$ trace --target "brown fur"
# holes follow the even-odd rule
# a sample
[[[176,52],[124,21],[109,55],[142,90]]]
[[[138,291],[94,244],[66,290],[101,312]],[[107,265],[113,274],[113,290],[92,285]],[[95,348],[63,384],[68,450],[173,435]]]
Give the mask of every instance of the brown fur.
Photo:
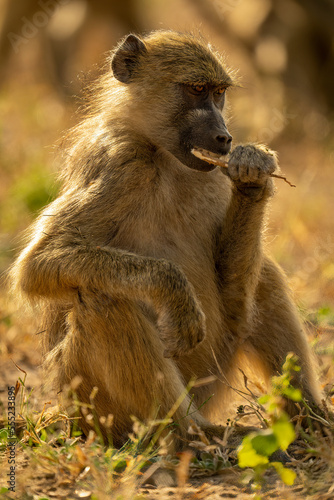
[[[44,345],[48,365],[55,369],[59,389],[79,374],[83,381],[77,391],[79,399],[87,404],[94,385],[99,388],[95,401],[98,415],[114,414],[113,438],[116,445],[122,445],[132,427],[131,414],[146,421],[158,411],[159,418],[165,416],[192,377],[219,376],[220,369],[230,378],[237,367],[237,355],[242,350],[247,357],[257,357],[269,377],[279,371],[288,352],[293,351],[299,356],[302,369],[296,383],[312,403],[319,401],[307,340],[288,291],[285,277],[275,263],[262,253],[262,233],[267,201],[273,193],[271,174],[277,166],[275,155],[265,147],[250,145],[235,147],[229,162],[229,178],[218,168],[208,171],[195,170],[184,165],[169,152],[177,133],[172,120],[179,105],[175,95],[175,85],[189,83],[231,86],[234,79],[221,60],[204,41],[192,36],[170,32],[156,32],[142,39],[147,49],[140,54],[129,84],[120,83],[109,72],[99,81],[86,117],[70,134],[63,174],[63,188],[58,198],[45,209],[34,226],[30,243],[18,258],[12,273],[17,287],[25,296],[42,304],[45,322]],[[204,408],[190,417],[210,434],[219,431],[205,419],[225,406],[222,381],[196,389],[191,413],[211,395],[216,394]],[[123,79],[122,61],[140,47],[133,39],[122,44],[113,52],[124,57],[112,63]],[[191,399],[187,396],[175,414],[179,435],[185,436],[190,420],[186,415]]]

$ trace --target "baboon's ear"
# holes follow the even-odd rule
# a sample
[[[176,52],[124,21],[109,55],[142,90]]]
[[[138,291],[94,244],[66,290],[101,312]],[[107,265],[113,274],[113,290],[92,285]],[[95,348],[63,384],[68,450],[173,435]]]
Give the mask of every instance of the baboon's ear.
[[[131,79],[133,73],[138,64],[139,56],[147,52],[146,46],[137,36],[130,34],[120,46],[115,53],[112,59],[111,63],[111,67],[114,75],[116,79],[123,83],[129,83]]]

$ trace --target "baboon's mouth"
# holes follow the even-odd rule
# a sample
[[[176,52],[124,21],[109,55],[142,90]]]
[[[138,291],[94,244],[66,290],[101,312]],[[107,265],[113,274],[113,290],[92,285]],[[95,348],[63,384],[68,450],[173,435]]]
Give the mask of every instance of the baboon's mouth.
[[[198,158],[208,163],[216,166],[227,167],[226,155],[222,155],[215,153],[212,152],[203,148],[199,148],[195,147],[191,149],[191,153]]]

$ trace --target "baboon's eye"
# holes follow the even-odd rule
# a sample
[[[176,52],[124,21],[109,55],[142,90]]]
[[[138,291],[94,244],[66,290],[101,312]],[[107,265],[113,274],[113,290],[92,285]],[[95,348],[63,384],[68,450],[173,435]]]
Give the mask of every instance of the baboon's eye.
[[[204,91],[204,86],[196,85],[198,86],[194,86],[193,88],[196,92],[200,93]]]
[[[205,85],[188,85],[188,88],[189,92],[195,95],[199,95],[205,92],[206,92],[207,89]]]
[[[226,87],[219,87],[221,88],[217,88],[215,92],[215,93],[219,95],[223,95],[225,93],[226,89]]]

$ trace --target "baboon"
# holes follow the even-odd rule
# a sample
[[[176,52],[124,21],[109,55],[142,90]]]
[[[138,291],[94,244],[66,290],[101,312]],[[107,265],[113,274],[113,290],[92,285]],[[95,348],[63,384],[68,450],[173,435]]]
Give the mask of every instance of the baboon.
[[[277,264],[263,253],[262,236],[267,203],[275,191],[271,175],[277,167],[276,155],[266,147],[252,144],[238,145],[229,156],[227,174],[191,154],[194,146],[223,155],[230,153],[232,138],[224,122],[223,113],[226,90],[236,82],[233,72],[226,68],[223,58],[200,37],[171,31],[158,31],[142,37],[129,34],[111,54],[111,67],[95,86],[84,120],[69,133],[62,175],[63,186],[58,198],[45,209],[34,225],[30,242],[18,258],[12,272],[17,291],[40,304],[45,324],[43,338],[47,366],[56,372],[57,387],[61,388],[78,375],[82,381],[77,390],[78,400],[89,404],[91,391],[96,387],[95,408],[98,416],[114,415],[112,435],[114,445],[121,446],[132,427],[132,414],[144,422],[154,416],[164,417],[183,392],[190,378],[218,377],[214,383],[195,388],[185,397],[174,415],[176,441],[183,443],[191,418],[210,436],[222,428],[215,425],[226,402],[221,370],[230,381],[238,366],[238,356],[242,351],[246,359],[254,359],[267,378],[279,371],[288,351],[298,354],[301,368],[294,381],[310,404],[318,404],[320,400],[306,337],[289,293],[285,277]],[[87,433],[88,425],[82,418],[82,428]],[[287,406],[290,415],[294,412],[293,404]]]

